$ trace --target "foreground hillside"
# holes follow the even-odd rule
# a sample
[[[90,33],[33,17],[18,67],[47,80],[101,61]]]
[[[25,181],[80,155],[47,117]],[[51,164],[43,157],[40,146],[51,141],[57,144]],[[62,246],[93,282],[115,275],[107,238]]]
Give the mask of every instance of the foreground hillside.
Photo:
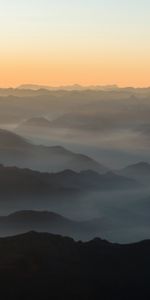
[[[1,295],[3,299],[83,299],[149,299],[150,293],[149,281],[150,269],[150,241],[145,241],[136,244],[126,245],[112,244],[106,241],[100,239],[96,239],[87,243],[77,242],[69,238],[47,234],[43,234],[32,232],[26,234],[9,238],[0,238],[0,281]]]

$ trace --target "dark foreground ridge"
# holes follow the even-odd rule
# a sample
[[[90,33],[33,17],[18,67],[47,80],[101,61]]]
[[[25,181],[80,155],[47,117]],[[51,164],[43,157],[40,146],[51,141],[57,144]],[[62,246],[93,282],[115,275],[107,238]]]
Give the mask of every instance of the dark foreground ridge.
[[[126,245],[112,244],[106,241],[99,239],[95,239],[89,242],[75,242],[73,239],[45,233],[32,232],[12,237],[0,239],[0,289],[2,299],[69,299],[126,299],[149,299],[150,295],[149,279],[150,277],[150,241],[144,241],[136,244]]]

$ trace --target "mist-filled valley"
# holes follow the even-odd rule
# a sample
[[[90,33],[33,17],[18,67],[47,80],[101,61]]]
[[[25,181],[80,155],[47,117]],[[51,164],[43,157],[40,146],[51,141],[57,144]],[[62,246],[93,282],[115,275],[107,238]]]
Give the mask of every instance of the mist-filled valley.
[[[89,240],[95,237],[100,237],[113,242],[125,243],[134,242],[150,238],[150,158],[149,151],[150,105],[149,101],[150,89],[119,88],[115,86],[109,87],[91,87],[87,89],[77,86],[58,89],[22,86],[16,89],[0,89],[0,213],[0,236],[11,235],[32,230],[60,234],[70,236],[78,240]]]
[[[67,0],[6,0],[0,2],[0,219],[0,296],[2,300],[143,300],[150,300],[150,138],[150,38],[150,1],[104,0],[73,1]]]
[[[150,106],[149,102],[150,88],[141,89],[127,88],[122,89],[115,87],[106,87],[102,89],[98,88],[94,90],[89,88],[89,90],[80,89],[72,90],[47,90],[39,89],[35,90],[21,89],[1,89],[0,94],[0,119],[1,127],[13,130],[17,133],[30,138],[36,143],[50,145],[62,145],[70,150],[83,153],[103,162],[106,166],[110,166],[114,168],[120,167],[140,161],[149,161],[149,116]]]

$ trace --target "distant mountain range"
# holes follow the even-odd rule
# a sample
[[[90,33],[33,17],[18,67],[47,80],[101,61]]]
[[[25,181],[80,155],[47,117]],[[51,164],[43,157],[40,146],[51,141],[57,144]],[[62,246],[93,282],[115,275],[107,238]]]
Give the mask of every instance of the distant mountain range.
[[[54,146],[50,147],[41,145],[32,145],[29,141],[14,133],[4,130],[0,129],[0,159],[2,164],[30,168],[41,171],[46,171],[50,172],[53,171],[57,172],[65,169],[71,169],[75,171],[79,171],[91,169],[100,173],[105,173],[108,169],[93,159],[85,155],[79,153],[75,153],[68,150],[60,146]]]
[[[115,174],[110,172],[103,175],[92,171],[83,171],[79,173],[70,170],[66,170],[62,172],[58,173],[41,173],[37,171],[33,171],[28,169],[21,169],[14,167],[4,167],[2,164],[0,167],[0,194],[2,198],[8,196],[13,199],[13,196],[19,200],[21,194],[23,198],[25,197],[40,198],[57,195],[61,197],[67,193],[77,193],[91,191],[109,191],[116,190],[133,189],[139,187],[139,183],[133,179],[121,176]]]
[[[144,183],[144,182],[147,183],[147,181],[150,181],[150,164],[146,162],[138,162],[138,163],[130,165],[120,170],[119,170],[118,174],[125,176],[129,176],[130,177],[138,180]]]
[[[18,85],[17,89],[26,90],[30,90],[28,89],[35,90],[45,89],[52,90],[69,90],[67,91],[75,90],[79,91],[91,89],[92,90],[114,90],[118,89],[118,86],[116,85],[108,85],[104,86],[100,85],[95,85],[83,86],[78,84],[59,86],[54,87],[46,85],[27,84],[24,84],[19,86]]]
[[[13,191],[16,193],[22,192],[25,193],[42,194],[61,191],[86,191],[95,190],[99,191],[112,190],[117,190],[137,188],[139,185],[139,183],[132,179],[125,177],[117,175],[111,172],[109,172],[103,175],[92,171],[84,171],[77,173],[71,170],[66,170],[62,172],[58,173],[43,173],[35,171],[28,169],[20,169],[16,167],[5,167],[2,165],[0,165],[0,178],[1,188],[0,193],[10,193]]]
[[[90,170],[96,172],[100,174],[105,174],[109,172],[109,169],[95,160],[86,155],[70,151],[61,146],[51,146],[37,145],[33,144],[28,140],[15,133],[6,130],[0,129],[0,162],[7,166],[17,166],[22,168],[26,168],[33,169],[38,171],[47,172],[59,172],[68,169],[77,172]],[[131,165],[119,170],[115,170],[115,173],[122,176],[132,178],[143,182],[150,178],[150,164],[145,162],[139,162],[139,163]],[[43,118],[35,118],[28,121],[30,124],[34,124],[44,128],[50,125],[50,121]]]
[[[145,299],[150,299],[149,273],[150,267],[150,241],[144,241],[139,243],[126,245],[113,244],[98,238],[86,243],[80,242],[76,242],[70,238],[53,235],[45,233],[37,233],[33,231],[22,235],[0,239],[0,269],[1,297],[7,300],[12,298],[17,300],[24,299],[40,300],[47,299],[63,299],[68,300],[73,299],[94,300],[104,299],[108,300]]]

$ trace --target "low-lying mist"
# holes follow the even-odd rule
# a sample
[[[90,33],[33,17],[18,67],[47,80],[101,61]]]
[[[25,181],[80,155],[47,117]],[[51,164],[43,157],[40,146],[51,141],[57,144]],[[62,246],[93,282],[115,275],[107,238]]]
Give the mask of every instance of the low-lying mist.
[[[95,231],[90,230],[90,225],[88,228],[86,233],[84,232],[81,236],[82,239],[87,239],[94,238],[95,235],[109,240],[115,242],[126,243],[133,242],[149,238],[150,226],[150,216],[149,212],[150,204],[150,189],[140,189],[132,191],[96,192],[87,192],[80,194],[64,196],[63,195],[57,196],[36,197],[36,199],[29,196],[28,197],[22,196],[19,201],[16,199],[3,199],[6,201],[0,201],[0,207],[1,215],[5,216],[13,212],[18,211],[30,210],[39,211],[45,211],[54,212],[71,220],[80,222],[89,221],[97,221],[97,227]],[[78,239],[80,236],[78,229],[78,234],[75,230],[69,233],[70,235]]]
[[[61,229],[61,222],[55,226],[50,223],[51,216],[49,215],[48,225],[44,224],[40,214],[38,224],[32,223],[27,228],[28,214],[21,214],[23,231],[30,229],[46,230],[72,236],[77,239],[88,239],[98,236],[116,242],[128,243],[150,238],[150,223],[149,219],[150,197],[150,167],[149,142],[150,124],[149,120],[150,114],[150,105],[149,101],[150,89],[121,89],[116,87],[112,89],[82,90],[74,91],[66,90],[12,90],[0,90],[0,164],[5,165],[0,167],[0,206],[1,216],[6,216],[11,213],[25,211],[44,211],[56,213],[67,219],[62,232]],[[1,229],[0,235],[9,234],[10,227],[14,228],[14,233],[19,231],[18,215],[17,220],[13,218],[13,223],[6,223],[7,230],[3,233]]]

